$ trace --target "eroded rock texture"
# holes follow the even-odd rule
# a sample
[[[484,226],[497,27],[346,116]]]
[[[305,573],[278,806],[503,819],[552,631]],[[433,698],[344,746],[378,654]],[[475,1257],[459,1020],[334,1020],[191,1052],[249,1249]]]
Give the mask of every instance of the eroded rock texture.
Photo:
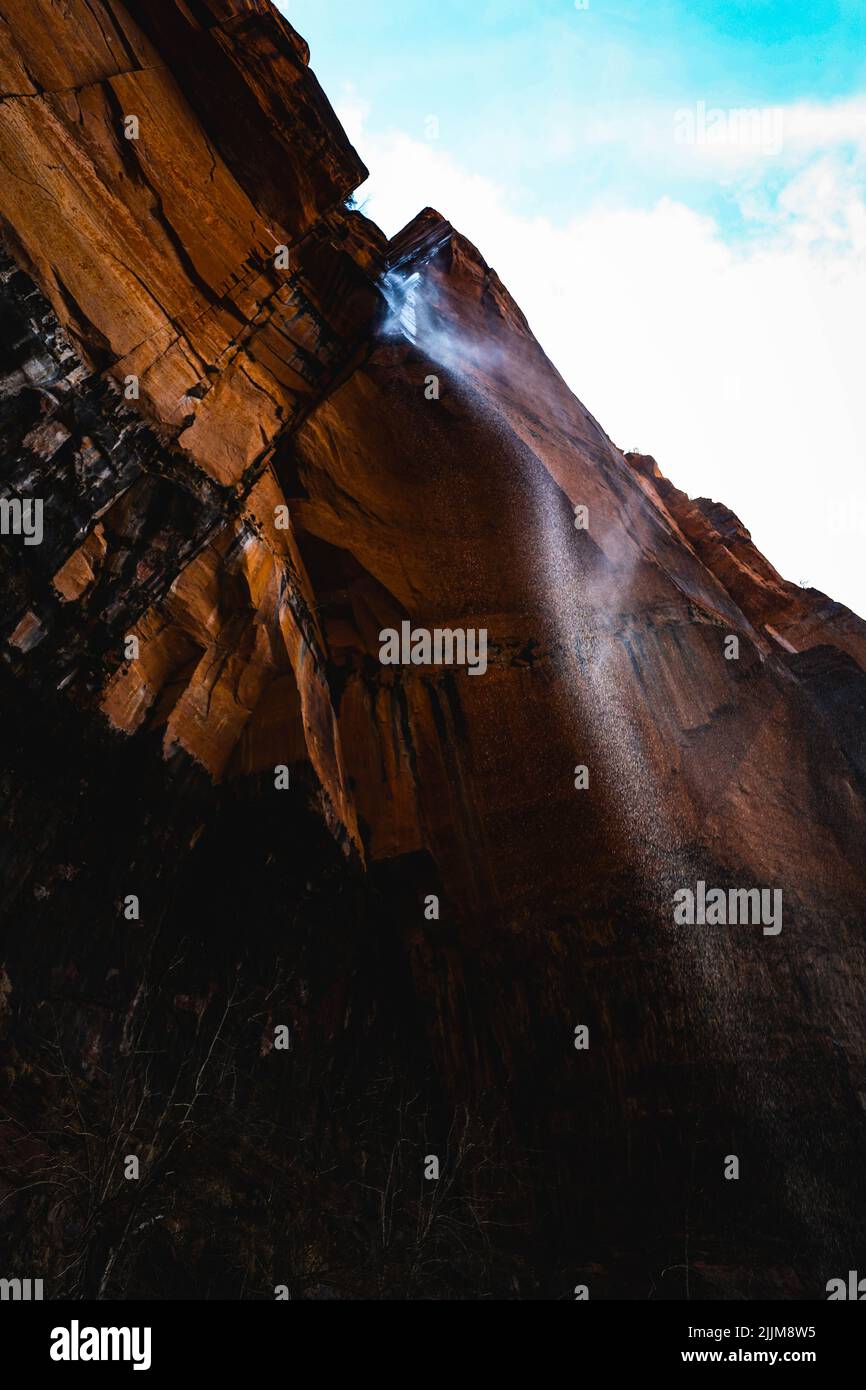
[[[866,624],[839,604],[782,580],[725,507],[682,495],[647,457],[622,454],[565,386],[494,270],[442,216],[427,208],[391,242],[349,203],[365,173],[308,66],[307,46],[266,0],[1,0],[3,98],[0,104],[3,496],[43,501],[43,543],[3,535],[4,876],[0,987],[6,1116],[0,1139],[4,1269],[43,1279],[52,1296],[272,1297],[278,1283],[302,1297],[564,1297],[586,1280],[597,1297],[821,1296],[825,1279],[863,1260],[864,914]],[[673,926],[673,893],[695,883],[783,891],[783,928]],[[412,627],[487,630],[487,670],[380,663],[380,632]],[[124,1155],[141,1156],[140,1182],[123,1179]],[[291,1028],[291,1051],[273,1047],[277,1024]],[[439,1183],[422,1179],[428,1154],[441,1161]],[[728,1154],[740,1156],[740,1181],[723,1179]]]

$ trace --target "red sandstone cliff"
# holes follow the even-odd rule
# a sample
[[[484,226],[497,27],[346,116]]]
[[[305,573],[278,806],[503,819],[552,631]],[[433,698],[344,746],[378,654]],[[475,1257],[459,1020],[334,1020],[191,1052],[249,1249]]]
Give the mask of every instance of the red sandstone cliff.
[[[850,726],[864,711],[866,624],[828,599],[784,582],[725,508],[678,493],[650,459],[621,453],[563,383],[494,270],[442,216],[427,208],[391,242],[345,201],[366,175],[311,72],[306,45],[266,0],[1,1],[0,216],[12,262],[5,271],[11,352],[2,384],[8,489],[45,498],[45,542],[36,554],[4,548],[6,661],[23,690],[60,691],[71,711],[100,709],[123,739],[159,737],[170,767],[184,754],[217,785],[244,782],[271,798],[275,764],[297,772],[346,856],[370,875],[380,865],[404,884],[404,950],[431,1067],[451,1097],[497,1090],[513,1097],[512,1124],[536,1147],[566,1144],[556,1163],[585,1171],[572,1147],[587,1125],[611,1154],[625,1125],[653,1174],[671,1158],[656,1132],[663,1113],[676,1150],[694,1112],[679,1088],[685,1075],[761,1115],[775,1092],[762,1141],[783,1151],[801,1126],[817,1124],[846,1156],[861,1142],[844,1118],[865,1086],[863,1033],[866,743]],[[783,888],[786,920],[780,940],[675,938],[669,924],[674,888],[697,880]],[[415,626],[488,630],[488,670],[381,665],[378,634],[407,620]],[[806,1228],[822,1166],[797,1151],[786,1201]],[[844,1173],[821,1200],[820,1220],[834,1229],[858,1221]],[[592,1019],[594,1046],[580,1073],[566,1053],[575,1023]],[[426,894],[442,896],[441,922],[424,923]],[[589,767],[590,790],[575,790],[574,766]],[[588,507],[588,528],[575,528],[575,507]]]

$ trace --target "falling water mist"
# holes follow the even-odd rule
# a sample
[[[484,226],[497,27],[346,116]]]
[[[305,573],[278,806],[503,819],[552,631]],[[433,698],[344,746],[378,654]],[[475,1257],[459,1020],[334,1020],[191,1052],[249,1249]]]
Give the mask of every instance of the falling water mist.
[[[619,526],[600,535],[597,517],[590,517],[591,545],[574,527],[574,513],[566,494],[510,424],[489,380],[507,366],[503,348],[460,327],[452,328],[437,308],[424,264],[387,271],[380,284],[388,307],[382,336],[408,340],[427,359],[449,374],[501,445],[503,453],[524,470],[536,514],[528,519],[524,561],[538,568],[537,592],[557,650],[572,670],[566,713],[577,731],[588,730],[595,749],[604,759],[603,774],[631,871],[653,918],[665,929],[672,921],[673,892],[692,878],[695,865],[676,847],[677,836],[657,788],[657,773],[618,667],[626,640],[617,629],[627,619],[640,553]],[[702,1018],[703,1050],[739,1061],[741,1094],[761,1120],[773,1148],[780,1156],[786,1199],[807,1227],[818,1228],[823,1220],[822,1197],[786,1111],[794,1096],[779,1105],[779,1082],[771,1083],[760,1067],[740,1060],[741,1040],[760,1032],[760,1022],[740,993],[727,939],[719,931],[679,930],[672,926],[665,939],[689,1009]],[[606,564],[605,586],[593,581],[590,573],[600,554]],[[580,747],[575,749],[575,762],[583,761]]]
[[[555,647],[572,667],[568,715],[578,728],[588,729],[607,763],[602,772],[623,829],[623,838],[647,894],[657,898],[661,860],[655,845],[665,839],[660,806],[636,719],[631,718],[613,668],[613,642],[608,625],[627,608],[637,556],[634,547],[619,547],[610,571],[613,581],[606,590],[604,611],[599,611],[597,585],[592,605],[584,598],[588,562],[583,538],[574,528],[572,507],[562,489],[516,435],[484,382],[506,364],[502,348],[461,328],[452,328],[437,310],[423,266],[406,272],[390,270],[380,284],[390,309],[383,330],[385,336],[407,338],[425,357],[456,379],[510,458],[521,464],[533,499],[535,515],[527,519],[527,555],[538,560],[537,590]],[[601,551],[610,538],[593,536]],[[577,762],[584,754],[575,748]]]

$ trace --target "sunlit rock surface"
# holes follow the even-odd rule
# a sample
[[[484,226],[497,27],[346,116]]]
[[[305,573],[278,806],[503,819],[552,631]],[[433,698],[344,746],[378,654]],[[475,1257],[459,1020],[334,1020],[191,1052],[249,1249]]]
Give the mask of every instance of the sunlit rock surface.
[[[863,1239],[866,625],[838,603],[782,580],[726,507],[679,493],[649,457],[622,454],[562,381],[493,268],[439,213],[427,208],[391,242],[347,202],[366,174],[308,66],[307,46],[266,0],[1,2],[4,98],[0,104],[3,495],[44,499],[44,543],[3,536],[4,882],[0,1018],[10,1123],[0,1139],[4,1271],[42,1271],[53,1296],[269,1297],[284,1282],[300,1297],[561,1297],[588,1280],[595,1296],[660,1297],[694,1297],[823,1297],[823,1279],[855,1266]],[[673,893],[695,883],[783,891],[783,929],[673,925]],[[487,630],[487,668],[381,665],[380,632],[412,627]],[[146,1180],[130,1195],[116,1153],[140,1152]],[[420,1177],[431,1152],[449,1178],[437,1195]],[[61,1197],[44,1192],[65,1163],[79,1175]],[[288,1055],[272,1048],[279,1022],[293,1031]],[[724,1181],[726,1155],[741,1157],[741,1179]]]

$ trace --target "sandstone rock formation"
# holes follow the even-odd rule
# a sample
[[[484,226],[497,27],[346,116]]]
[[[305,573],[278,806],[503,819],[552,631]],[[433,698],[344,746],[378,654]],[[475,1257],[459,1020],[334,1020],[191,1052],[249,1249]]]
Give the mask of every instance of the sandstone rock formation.
[[[591,1266],[597,1296],[680,1296],[684,1230],[690,1231],[691,1296],[821,1296],[822,1280],[857,1258],[865,1230],[857,1174],[863,1156],[866,624],[836,603],[782,580],[724,506],[685,497],[646,456],[623,455],[566,387],[494,270],[440,214],[426,208],[392,242],[348,203],[366,173],[309,69],[307,46],[266,0],[3,0],[0,116],[3,495],[43,500],[43,544],[2,537],[6,832],[0,1023],[8,1042],[5,1237],[68,1296],[205,1291],[197,1296],[271,1296],[274,1284],[363,1296],[563,1296]],[[673,927],[673,893],[695,882],[783,891],[784,929]],[[380,632],[402,625],[488,632],[487,669],[380,663]],[[84,1128],[92,1135],[80,1185],[49,1199],[31,1189],[73,1164]],[[131,1196],[117,1171],[117,1153],[141,1152],[147,1180]],[[424,1154],[439,1154],[447,1182],[417,1198]],[[272,1048],[277,1023],[292,1025],[290,1056]],[[722,1179],[728,1153],[742,1156],[741,1181]],[[290,768],[290,791],[275,788],[275,767]]]

